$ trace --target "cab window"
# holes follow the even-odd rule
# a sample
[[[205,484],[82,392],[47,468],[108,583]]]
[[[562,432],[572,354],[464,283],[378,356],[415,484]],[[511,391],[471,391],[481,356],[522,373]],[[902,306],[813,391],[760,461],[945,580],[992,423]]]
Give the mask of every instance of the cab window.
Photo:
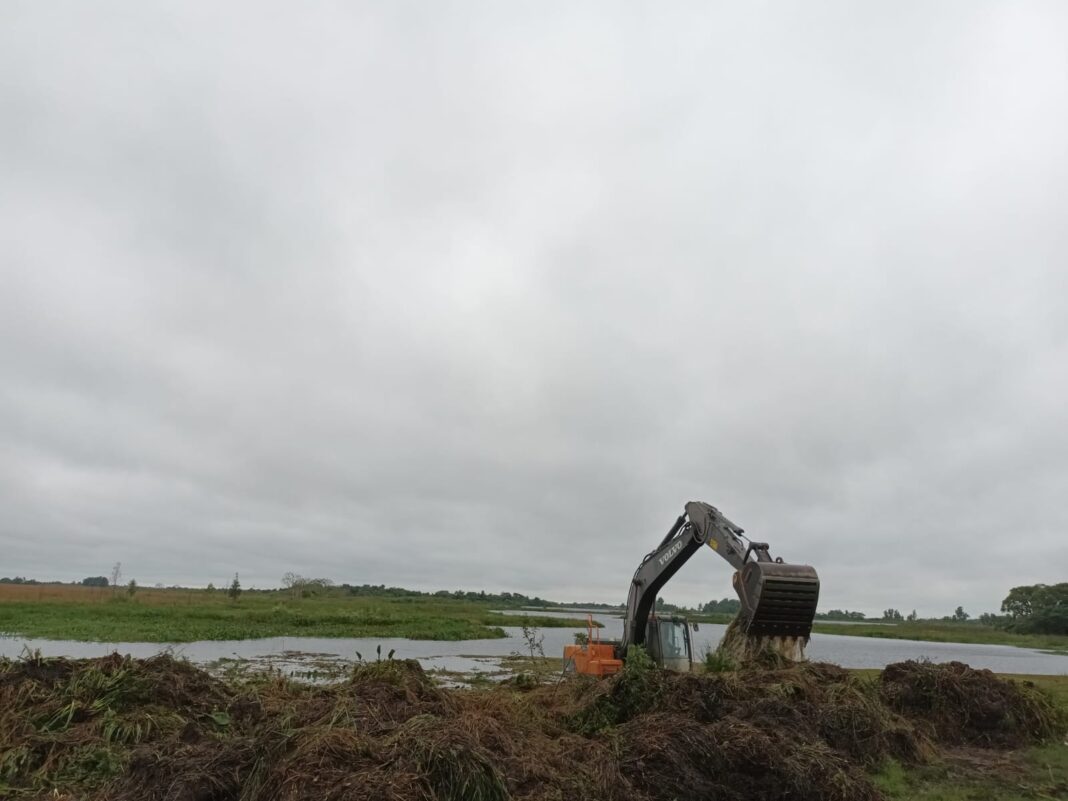
[[[667,659],[687,658],[686,646],[686,623],[679,623],[662,621],[659,627],[660,635],[661,657]]]

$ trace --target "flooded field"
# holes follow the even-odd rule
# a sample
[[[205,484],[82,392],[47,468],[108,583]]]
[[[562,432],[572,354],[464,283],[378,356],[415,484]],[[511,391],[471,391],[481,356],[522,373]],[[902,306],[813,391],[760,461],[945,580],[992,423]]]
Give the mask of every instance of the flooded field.
[[[500,672],[500,659],[516,654],[529,654],[520,627],[506,627],[506,638],[453,641],[436,641],[400,639],[293,637],[177,643],[116,642],[107,643],[0,636],[0,656],[17,657],[27,651],[39,651],[43,656],[98,657],[115,651],[141,658],[167,652],[218,671],[267,666],[290,674],[328,677],[360,658],[369,661],[388,657],[417,659],[427,670],[490,675]],[[880,668],[902,660],[923,659],[938,663],[957,661],[1003,673],[1046,675],[1068,675],[1068,656],[1003,645],[961,644],[882,639],[814,633],[806,654],[813,660],[831,662],[850,668]],[[581,629],[549,628],[538,631],[545,656],[558,657]],[[693,635],[695,659],[700,659],[707,650],[715,648],[727,627],[702,623]],[[623,625],[619,617],[598,613],[592,616],[602,624],[601,637],[608,639],[620,637]],[[575,612],[538,613],[574,618]]]

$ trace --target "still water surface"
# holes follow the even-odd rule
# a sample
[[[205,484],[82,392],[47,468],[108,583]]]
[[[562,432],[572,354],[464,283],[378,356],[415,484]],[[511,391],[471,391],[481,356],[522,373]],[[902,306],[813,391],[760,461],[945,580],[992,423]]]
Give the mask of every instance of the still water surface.
[[[492,672],[498,669],[497,658],[527,651],[519,627],[504,627],[508,637],[450,642],[400,639],[288,637],[230,641],[201,641],[174,644],[135,642],[108,643],[37,639],[0,635],[0,656],[17,657],[27,649],[40,651],[44,656],[88,657],[105,655],[115,651],[141,658],[167,651],[200,664],[214,663],[221,659],[253,660],[288,672],[304,669],[315,661],[354,660],[358,651],[366,659],[374,659],[379,644],[383,658],[392,649],[396,658],[416,658],[428,669],[441,669],[469,672]],[[1068,675],[1068,656],[1002,645],[961,644],[882,639],[814,633],[806,653],[810,659],[855,668],[881,668],[890,663],[910,659],[927,659],[935,662],[958,661],[1004,673]],[[561,656],[564,645],[572,643],[575,633],[586,629],[550,628],[539,631],[546,656]],[[716,646],[726,629],[725,625],[701,624],[693,636],[695,660]],[[599,632],[606,640],[620,637],[623,623],[619,617],[598,613],[592,616],[605,627]],[[537,612],[541,615],[575,616],[575,612]],[[513,609],[506,614],[523,614]]]

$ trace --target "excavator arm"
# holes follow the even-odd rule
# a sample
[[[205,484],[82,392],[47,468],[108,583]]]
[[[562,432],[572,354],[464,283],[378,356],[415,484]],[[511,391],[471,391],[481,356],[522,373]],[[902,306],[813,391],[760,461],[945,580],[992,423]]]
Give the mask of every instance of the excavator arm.
[[[735,568],[733,583],[741,602],[740,623],[746,633],[755,636],[788,636],[809,638],[818,600],[819,579],[812,566],[787,564],[770,556],[767,544],[743,540],[744,531],[709,504],[691,501],[657,547],[645,557],[635,573],[630,586],[621,650],[624,654],[628,645],[644,645],[647,622],[660,590],[699,549],[707,545]]]

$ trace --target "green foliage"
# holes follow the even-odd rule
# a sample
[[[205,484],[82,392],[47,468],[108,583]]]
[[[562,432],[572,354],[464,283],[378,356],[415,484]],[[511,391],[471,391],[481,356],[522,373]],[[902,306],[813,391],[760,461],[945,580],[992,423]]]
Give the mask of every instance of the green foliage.
[[[126,591],[128,596],[133,597],[136,593],[138,588],[135,580],[131,579],[127,585]]]
[[[71,756],[63,761],[52,777],[52,781],[59,785],[83,785],[94,786],[106,779],[121,773],[125,765],[126,757],[122,752],[111,746],[86,745],[75,750]]]
[[[735,615],[740,611],[741,605],[739,599],[724,598],[718,601],[710,601],[704,604],[700,605],[698,611],[704,614],[718,614]]]
[[[97,576],[93,577],[86,577],[80,582],[84,586],[105,587],[109,586],[109,581],[107,577],[103,576]]]
[[[703,666],[705,671],[711,673],[729,672],[735,670],[736,666],[731,658],[724,652],[719,649],[710,648],[704,653]]]
[[[966,766],[950,761],[906,767],[896,760],[887,760],[872,777],[872,782],[889,801],[1018,801],[1064,797],[1064,788],[1068,787],[1068,749],[1062,744],[1032,747],[1017,753],[1007,766],[1003,761],[999,770],[986,770],[978,773],[967,770]]]
[[[122,603],[91,601],[0,601],[0,631],[23,636],[110,642],[126,641],[177,642],[292,636],[396,638],[456,641],[505,637],[502,626],[517,626],[517,616],[496,614],[490,604],[431,598],[366,598],[337,594],[296,601],[287,599],[285,593],[244,591],[238,604],[231,603],[225,593],[190,590],[174,595],[172,602],[152,602],[156,591],[141,588],[134,600],[120,595]],[[583,620],[532,615],[526,618],[527,624],[543,628],[585,626]]]
[[[900,639],[939,642],[1003,644],[1068,653],[1068,636],[1056,635],[1029,634],[985,626],[973,621],[962,622],[924,620],[911,623],[904,622],[894,625],[880,624],[843,626],[829,623],[815,625],[813,630],[822,634],[858,636],[886,639]]]
[[[883,611],[882,621],[900,622],[904,619],[900,612],[897,609],[891,608]]]
[[[858,621],[865,619],[865,614],[861,612],[857,612],[846,610],[833,609],[825,613],[818,613],[816,616],[817,619],[829,620]]]
[[[543,660],[545,656],[543,646],[543,636],[540,632],[539,627],[530,623],[525,617],[521,627],[521,634],[525,647],[529,654],[530,659],[533,660],[539,655]]]
[[[536,596],[531,597],[520,593],[505,592],[499,593],[487,593],[486,591],[440,590],[433,592],[424,592],[397,587],[388,587],[384,585],[352,585],[343,583],[338,586],[341,591],[353,596],[383,598],[429,598],[459,600],[477,602],[486,602],[502,608],[511,608],[532,606],[541,607],[560,606]],[[582,606],[612,608],[606,604],[583,604],[575,604]]]
[[[643,646],[629,646],[625,660],[623,670],[606,680],[608,691],[600,695],[591,703],[582,708],[572,719],[572,726],[582,734],[593,734],[630,719],[636,715],[654,708],[662,693],[664,682],[662,672]]]
[[[242,590],[238,575],[235,571],[234,577],[227,592],[228,596],[233,602],[237,601],[242,591]]]
[[[1068,635],[1068,582],[1052,585],[1038,584],[1013,588],[1002,604],[1001,610],[1011,617],[1011,627],[1014,631],[1035,633]]]

